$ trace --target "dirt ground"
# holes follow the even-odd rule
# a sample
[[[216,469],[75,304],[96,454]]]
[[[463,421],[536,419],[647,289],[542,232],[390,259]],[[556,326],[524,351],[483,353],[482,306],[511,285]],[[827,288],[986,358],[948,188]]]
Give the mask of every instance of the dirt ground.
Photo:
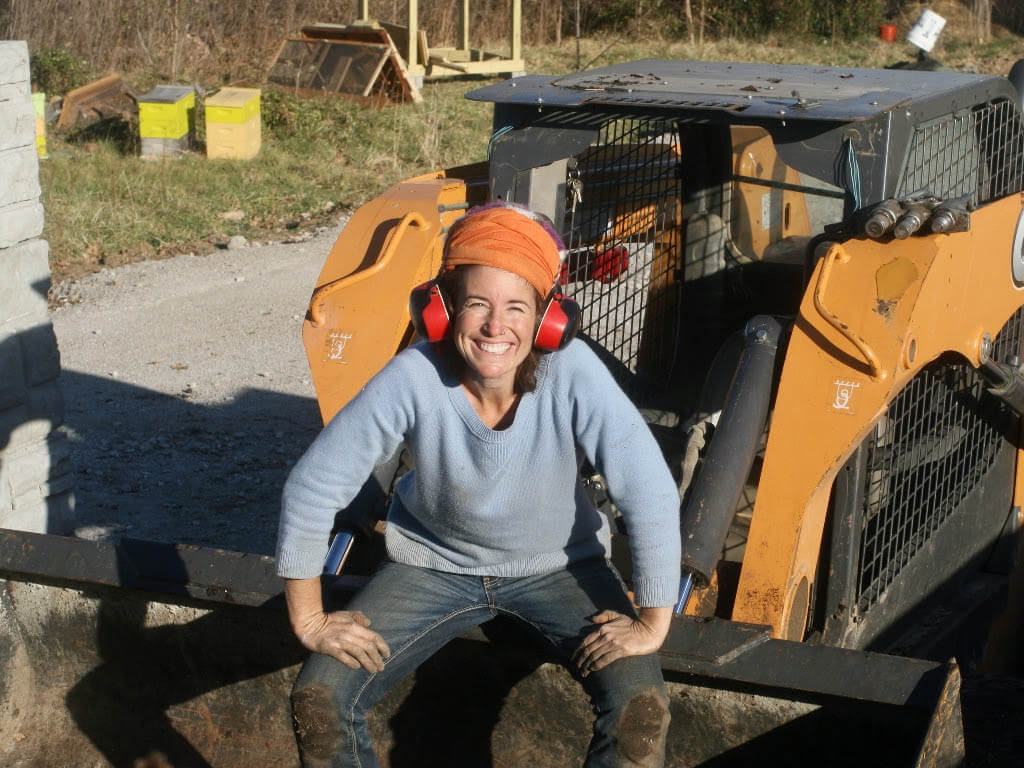
[[[342,226],[340,221],[300,243],[226,249],[205,256],[183,255],[171,259],[130,264],[55,285],[50,295],[56,305],[51,314],[62,361],[61,388],[65,402],[64,432],[69,438],[75,477],[76,512],[72,528],[79,537],[110,540],[121,536],[190,543],[264,554],[273,554],[280,490],[288,471],[322,426],[300,336],[301,323],[319,269]]]

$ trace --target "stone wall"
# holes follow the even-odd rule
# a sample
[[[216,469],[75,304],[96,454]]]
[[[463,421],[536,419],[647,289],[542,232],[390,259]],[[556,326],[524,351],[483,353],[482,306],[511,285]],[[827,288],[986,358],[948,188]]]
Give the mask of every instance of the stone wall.
[[[0,527],[51,533],[65,533],[70,526],[73,507],[69,453],[65,436],[56,430],[63,421],[63,401],[58,387],[59,353],[48,313],[47,294],[50,282],[47,242],[39,238],[43,228],[43,209],[40,199],[39,169],[35,140],[35,118],[31,100],[28,45],[22,41],[0,41],[0,246]]]

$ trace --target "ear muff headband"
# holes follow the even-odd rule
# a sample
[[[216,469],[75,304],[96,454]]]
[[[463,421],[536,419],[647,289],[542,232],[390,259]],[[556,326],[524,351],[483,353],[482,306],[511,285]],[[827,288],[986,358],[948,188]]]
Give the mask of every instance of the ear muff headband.
[[[553,291],[545,304],[533,342],[535,347],[543,351],[554,351],[564,348],[577,333],[579,321],[579,306],[574,300]],[[432,280],[412,288],[409,299],[410,318],[418,335],[432,342],[440,342],[450,331],[450,315],[436,281]]]

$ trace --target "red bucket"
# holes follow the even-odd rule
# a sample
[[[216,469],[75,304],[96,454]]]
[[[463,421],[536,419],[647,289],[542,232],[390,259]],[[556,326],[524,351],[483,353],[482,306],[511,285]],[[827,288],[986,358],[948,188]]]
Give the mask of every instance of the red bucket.
[[[897,29],[895,25],[887,24],[879,25],[879,37],[882,41],[889,42],[894,42],[897,34]]]

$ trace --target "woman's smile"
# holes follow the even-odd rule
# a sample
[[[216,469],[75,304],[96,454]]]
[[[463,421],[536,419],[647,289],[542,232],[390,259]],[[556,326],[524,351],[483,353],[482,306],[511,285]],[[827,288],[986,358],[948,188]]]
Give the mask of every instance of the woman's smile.
[[[490,354],[499,355],[506,353],[513,345],[510,343],[490,343],[482,341],[478,341],[477,344],[483,351]]]

